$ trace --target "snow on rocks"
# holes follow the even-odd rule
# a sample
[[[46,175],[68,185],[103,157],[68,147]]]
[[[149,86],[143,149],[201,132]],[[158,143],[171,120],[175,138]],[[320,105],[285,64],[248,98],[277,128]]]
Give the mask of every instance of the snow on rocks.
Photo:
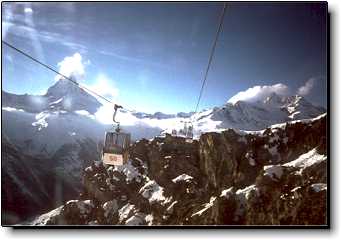
[[[239,199],[243,199],[243,198],[247,200],[250,196],[252,192],[256,192],[258,195],[258,189],[254,183],[253,185],[251,185],[243,189],[238,189],[236,192],[236,194]]]
[[[204,203],[204,208],[195,213],[190,216],[193,217],[197,215],[200,216],[206,211],[211,208],[214,204],[214,201],[215,203],[217,197],[212,196],[210,199],[210,202],[209,202],[205,204]]]
[[[249,199],[252,193],[256,193],[257,196],[259,196],[259,191],[255,184],[254,184],[242,189],[238,189],[236,192],[236,196],[238,200],[239,203],[238,206],[235,211],[234,216],[234,221],[238,221],[244,214],[245,213],[245,209],[247,202]]]
[[[175,205],[179,202],[178,201],[174,201],[174,203],[173,201],[171,205],[169,205],[169,206],[166,210],[168,213],[172,213]]]
[[[165,196],[163,195],[164,189],[155,182],[157,181],[152,180],[148,182],[139,190],[139,193],[151,203],[157,202],[161,202],[161,204],[164,204],[166,200]]]
[[[269,143],[277,142],[279,139],[279,138],[278,134],[274,134],[274,136],[271,136],[269,140]]]
[[[294,188],[290,191],[292,192],[295,192],[302,188],[303,187],[299,186]]]
[[[38,114],[35,117],[37,121],[32,123],[32,126],[36,126],[38,127],[38,131],[42,130],[42,129],[47,127],[48,125],[47,121],[46,120],[49,116],[50,118],[50,113],[46,112],[42,112]]]
[[[253,159],[253,154],[251,152],[247,152],[245,155],[245,158],[249,160],[248,161],[251,166],[255,166],[256,164],[254,157]]]
[[[63,97],[59,99],[48,104],[51,105],[57,104],[63,101]]]
[[[316,184],[312,184],[311,187],[315,192],[319,192],[325,190],[327,190],[327,184],[323,183],[314,183]]]
[[[126,220],[125,225],[131,226],[144,225],[145,225],[145,214],[139,213],[136,214],[132,216],[128,219]]]
[[[123,222],[125,218],[126,219],[127,219],[131,213],[135,210],[135,205],[128,203],[127,204],[122,207],[122,208],[118,210],[119,216],[119,222]]]
[[[280,165],[267,165],[269,166],[264,166],[263,168],[264,172],[264,176],[269,176],[273,179],[275,180],[279,180],[281,177],[283,173],[283,167]]]
[[[83,216],[83,217],[90,213],[92,208],[94,208],[94,205],[92,201],[90,200],[86,200],[82,201],[78,200],[71,200],[67,202],[66,205],[72,204],[72,203],[76,204],[76,205],[80,211],[81,216]]]
[[[298,157],[297,159],[287,163],[282,166],[290,167],[294,167],[299,168],[301,169],[297,172],[302,175],[302,171],[306,168],[319,163],[327,160],[327,156],[319,154],[316,148],[314,148],[308,152]]]
[[[173,179],[172,178],[172,182],[176,183],[182,181],[188,182],[189,181],[193,179],[193,177],[189,175],[185,174],[182,174],[177,177]]]
[[[132,161],[130,160],[129,159],[127,163],[120,166],[114,166],[114,170],[119,171],[117,172],[123,173],[126,177],[126,181],[129,182],[133,181],[134,179],[136,182],[140,182],[142,181],[142,177],[137,168],[136,168],[132,165]]]
[[[99,225],[98,221],[96,220],[92,221],[91,221],[87,224],[90,225],[95,225],[93,226]]]
[[[220,197],[230,198],[229,197],[229,193],[230,195],[233,191],[232,192],[233,188],[234,187],[229,187],[231,188],[226,189],[221,192]]]
[[[103,204],[104,215],[107,219],[108,218],[110,214],[111,215],[117,212],[118,211],[118,207],[117,200],[113,199],[115,200],[113,200],[106,202]]]
[[[272,130],[277,128],[278,129],[282,129],[284,130],[287,124],[305,123],[310,123],[314,121],[318,120],[326,116],[327,114],[328,113],[324,113],[314,118],[304,119],[299,120],[291,121],[284,123],[275,124],[271,126],[271,128]]]
[[[153,222],[154,217],[153,216],[152,214],[149,214],[145,216],[145,221],[147,224],[147,225],[151,226]]]
[[[3,110],[11,112],[13,111],[26,112],[22,109],[19,109],[11,107],[2,107],[2,111]]]
[[[63,206],[61,206],[49,212],[44,214],[33,220],[31,224],[34,225],[47,225],[48,221],[52,218],[56,216],[60,215],[61,211],[63,208]]]

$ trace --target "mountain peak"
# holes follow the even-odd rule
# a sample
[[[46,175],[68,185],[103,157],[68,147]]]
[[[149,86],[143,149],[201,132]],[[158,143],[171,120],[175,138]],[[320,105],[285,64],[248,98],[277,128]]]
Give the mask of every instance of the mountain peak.
[[[67,95],[72,95],[77,94],[82,92],[82,90],[75,84],[68,80],[61,78],[63,79],[58,80],[55,84],[48,88],[46,95],[45,93],[46,96],[58,98],[63,97]]]
[[[263,102],[266,104],[273,104],[278,105],[283,103],[283,98],[274,92],[272,92],[268,97],[267,96]]]
[[[64,109],[68,111],[81,110],[85,110],[89,112],[89,113],[93,113],[97,111],[97,110],[101,105],[96,98],[84,90],[74,83],[68,80],[64,79],[60,79],[52,86],[48,90],[45,96],[48,97],[50,103],[50,107],[56,109],[54,108],[59,108]]]

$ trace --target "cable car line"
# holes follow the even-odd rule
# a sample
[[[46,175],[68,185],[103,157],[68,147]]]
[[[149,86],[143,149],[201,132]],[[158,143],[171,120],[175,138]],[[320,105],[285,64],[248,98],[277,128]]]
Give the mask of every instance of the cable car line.
[[[28,54],[14,46],[10,44],[3,40],[2,39],[2,43],[18,52],[23,55],[37,63],[50,70],[63,77],[63,78],[68,80],[79,87],[80,88],[85,90],[101,98],[107,102],[113,104],[115,104],[114,103],[105,97],[86,87],[80,84],[69,77],[68,77],[61,73],[56,70],[48,65],[42,62]]]
[[[130,133],[120,133],[120,123],[114,119],[118,109],[123,107],[113,103],[112,101],[90,89],[86,87],[81,85],[77,82],[69,77],[68,77],[46,64],[42,62],[14,46],[3,40],[2,39],[2,43],[11,48],[35,62],[50,70],[68,80],[79,87],[81,89],[83,89],[99,97],[109,103],[114,104],[115,111],[113,115],[113,122],[117,124],[117,127],[114,132],[105,132],[105,146],[103,149],[102,160],[108,164],[112,164],[114,165],[118,164],[120,165],[127,161],[129,155],[128,151],[130,139]],[[208,62],[203,80],[194,113],[197,113],[200,102],[207,79],[208,75],[213,59],[216,47],[220,34],[222,30],[223,23],[226,10],[226,4],[224,1],[223,9],[221,14],[219,23],[217,31],[214,39],[209,57]],[[191,119],[188,127],[186,121],[185,125],[186,132],[185,134],[186,138],[193,139],[193,124]],[[118,138],[122,136],[124,140],[122,144],[118,144]],[[111,141],[115,139],[114,143]]]
[[[226,3],[224,3],[224,4],[221,16],[220,15],[220,20],[219,24],[214,41],[212,46],[210,55],[204,77],[201,88],[199,96],[197,102],[195,110],[195,114],[197,112],[199,105],[203,92],[205,84],[207,80],[208,75],[213,58],[215,51],[218,39],[219,39],[219,36],[222,30],[223,22],[226,10]]]
[[[35,58],[3,40],[2,39],[2,43],[18,52],[37,63],[50,70],[56,73],[76,85],[81,89],[84,89],[97,96],[112,104],[114,104],[114,108],[113,121],[117,125],[115,131],[109,131],[105,132],[104,146],[102,150],[102,156],[101,158],[104,163],[110,165],[122,165],[128,162],[129,154],[129,148],[131,136],[130,133],[121,132],[120,126],[120,122],[115,119],[118,109],[123,108],[122,106],[115,104],[111,101],[103,96],[81,85],[77,82],[61,73],[56,70],[48,65],[40,61]]]

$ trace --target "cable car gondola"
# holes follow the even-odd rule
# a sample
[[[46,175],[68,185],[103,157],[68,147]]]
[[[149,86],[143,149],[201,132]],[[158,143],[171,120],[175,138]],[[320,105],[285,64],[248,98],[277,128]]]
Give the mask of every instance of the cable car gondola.
[[[123,107],[116,104],[115,105],[114,107],[115,111],[113,116],[113,120],[117,125],[115,131],[110,131],[105,133],[104,145],[102,153],[102,160],[104,164],[111,165],[121,165],[126,164],[129,158],[129,151],[130,139],[131,137],[129,133],[127,133],[121,132],[120,125],[120,123],[115,120],[115,117],[118,109]]]
[[[190,122],[186,122],[186,126],[185,124],[186,128],[184,129],[186,129],[185,134],[186,142],[191,143],[193,142],[193,125],[191,120]]]
[[[193,139],[193,126],[192,121],[190,122],[188,122],[186,134],[186,138],[189,139]]]

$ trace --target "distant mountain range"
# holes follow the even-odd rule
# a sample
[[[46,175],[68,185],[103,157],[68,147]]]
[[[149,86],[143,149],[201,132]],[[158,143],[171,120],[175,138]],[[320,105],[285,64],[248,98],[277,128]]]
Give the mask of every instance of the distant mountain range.
[[[103,104],[95,97],[67,80],[60,80],[50,87],[45,95],[18,95],[2,91],[2,138],[5,151],[2,157],[3,168],[11,188],[22,189],[10,195],[5,191],[4,194],[12,199],[18,198],[29,199],[36,209],[42,206],[42,202],[54,197],[56,193],[48,191],[48,185],[37,188],[32,187],[38,182],[48,181],[49,175],[53,177],[53,182],[59,181],[67,193],[69,197],[74,197],[79,190],[79,183],[84,164],[88,164],[93,159],[98,158],[105,131],[112,129],[111,121],[111,113],[107,114],[109,118],[108,124],[104,124],[97,113],[102,110]],[[239,101],[233,104],[229,103],[196,113],[190,113],[166,114],[159,112],[152,114],[126,110],[122,110],[117,116],[124,131],[131,132],[133,141],[143,138],[151,139],[163,132],[170,132],[174,129],[179,130],[183,127],[185,122],[192,122],[194,129],[194,135],[197,139],[204,132],[222,131],[227,128],[251,131],[260,130],[274,124],[295,120],[315,117],[325,112],[323,108],[314,106],[301,96],[284,97],[273,93],[262,101],[252,102]],[[21,220],[30,215],[24,216],[12,209],[12,214],[19,214],[14,222]],[[5,203],[10,202],[10,199],[4,199]],[[86,149],[92,149],[90,154]],[[43,206],[40,210],[47,208]]]

